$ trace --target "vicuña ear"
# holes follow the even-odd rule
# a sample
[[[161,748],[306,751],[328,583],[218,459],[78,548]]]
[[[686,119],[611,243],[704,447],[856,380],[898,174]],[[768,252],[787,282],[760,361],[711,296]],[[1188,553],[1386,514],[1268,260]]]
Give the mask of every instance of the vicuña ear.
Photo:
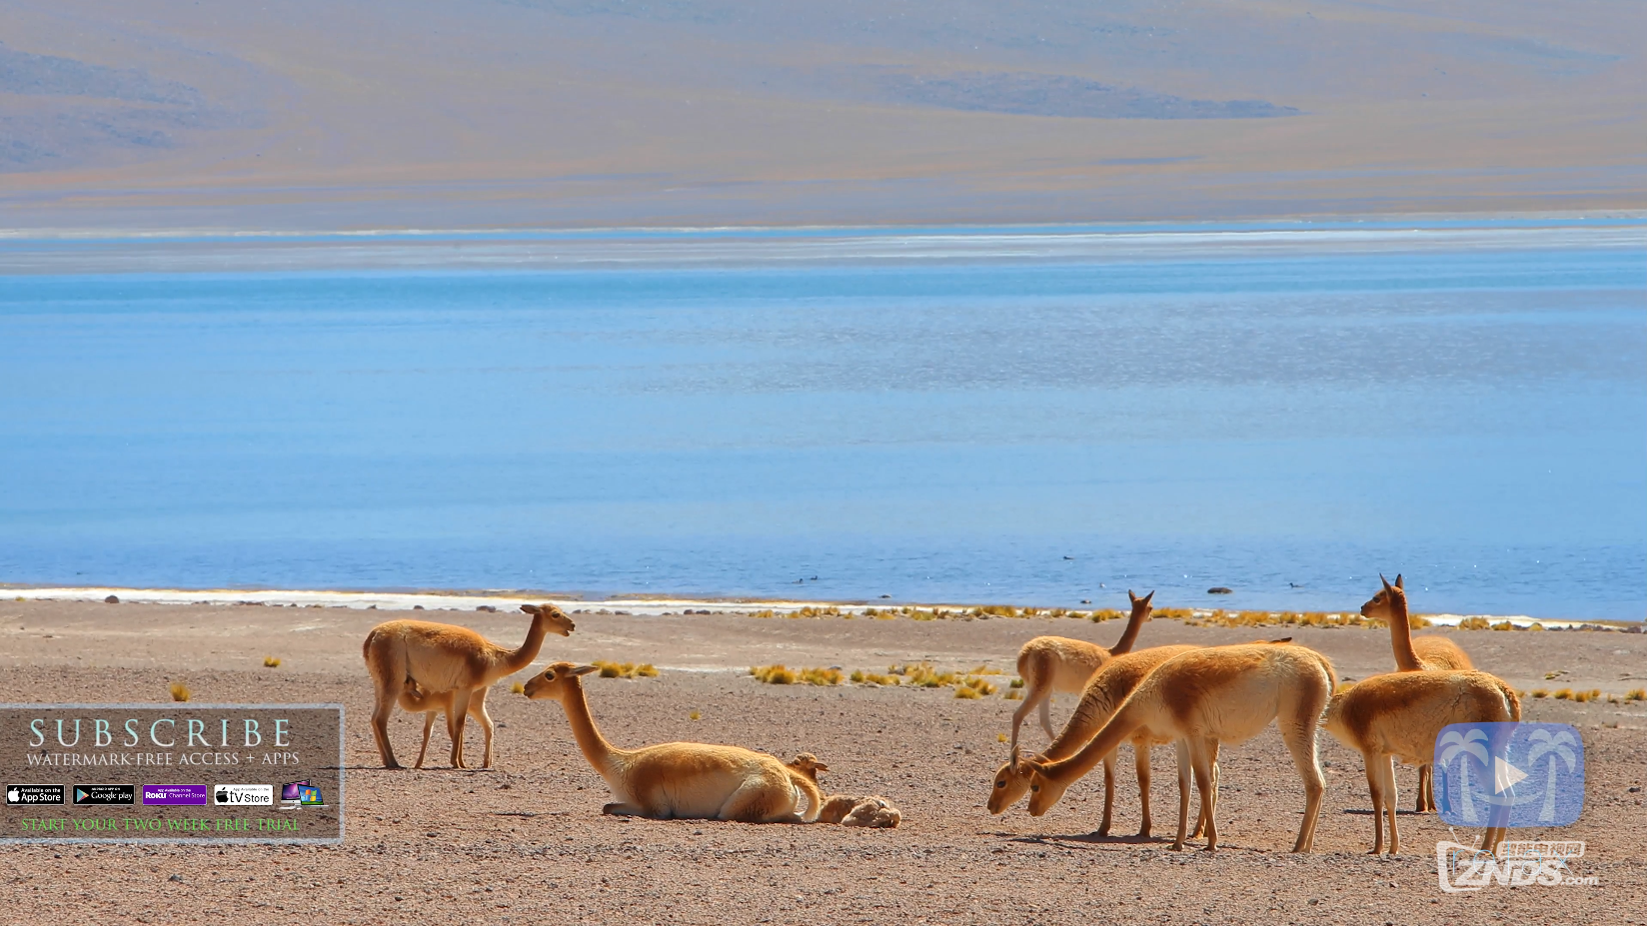
[[[520,610],[526,613],[535,615],[539,613],[540,609],[539,606],[531,604],[524,604],[520,606]]]
[[[1140,602],[1145,605],[1149,605],[1152,599],[1155,591],[1153,590],[1145,596]]]
[[[1020,759],[1020,747],[1016,745],[1012,747],[1009,763],[1009,768],[1015,772],[1018,770]]]
[[[599,666],[591,665],[586,665],[573,668],[570,673],[575,676],[580,676],[599,671]]]
[[[1136,604],[1138,600],[1136,596],[1131,589],[1128,589],[1129,602]]]
[[[1394,586],[1399,589],[1403,588],[1403,582],[1402,575],[1398,574],[1397,578],[1395,581]]]
[[[1380,572],[1379,576],[1384,588],[1387,590],[1391,588],[1391,586],[1387,579]]]

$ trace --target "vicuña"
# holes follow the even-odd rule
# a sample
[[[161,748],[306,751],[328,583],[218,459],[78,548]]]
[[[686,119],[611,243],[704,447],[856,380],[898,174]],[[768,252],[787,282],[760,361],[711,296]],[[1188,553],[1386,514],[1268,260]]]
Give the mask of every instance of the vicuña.
[[[426,750],[432,710],[444,710],[452,743],[451,760],[453,767],[464,768],[463,731],[466,716],[473,712],[483,726],[485,746],[482,768],[492,767],[494,725],[484,706],[488,688],[498,680],[529,666],[539,652],[547,632],[568,636],[576,625],[557,607],[546,605],[521,605],[521,610],[534,616],[525,640],[516,650],[498,646],[470,629],[454,625],[414,620],[394,620],[377,625],[368,633],[363,646],[363,656],[374,683],[375,701],[371,726],[384,767],[399,769],[388,734],[388,722],[395,704],[409,702],[415,705],[406,709],[425,712],[424,746]]]
[[[1026,690],[1024,700],[1013,714],[1010,746],[1016,749],[1022,724],[1030,711],[1038,709],[1039,722],[1048,737],[1056,736],[1049,716],[1053,693],[1081,693],[1095,672],[1113,657],[1130,652],[1143,622],[1148,620],[1154,591],[1140,599],[1128,590],[1131,610],[1126,627],[1115,645],[1107,649],[1087,641],[1055,636],[1043,636],[1032,639],[1021,648],[1017,662],[1018,675],[1024,679]]]
[[[1337,682],[1330,660],[1311,649],[1292,644],[1246,644],[1193,650],[1171,658],[1149,674],[1109,721],[1079,753],[1061,760],[1032,759],[1030,813],[1036,816],[1046,813],[1068,786],[1141,728],[1160,741],[1186,741],[1205,820],[1208,851],[1217,848],[1215,756],[1221,744],[1244,742],[1275,720],[1305,787],[1304,817],[1292,851],[1310,852],[1325,785],[1317,754],[1316,726]],[[1186,836],[1187,815],[1181,815],[1174,849],[1181,849]]]
[[[811,823],[817,820],[823,804],[820,790],[808,773],[787,766],[774,756],[735,746],[680,742],[660,744],[631,750],[613,747],[601,734],[592,720],[580,677],[599,668],[558,661],[530,679],[524,686],[528,698],[558,700],[568,717],[577,744],[593,768],[604,778],[617,800],[604,806],[603,813],[661,819],[714,819],[754,823]]]

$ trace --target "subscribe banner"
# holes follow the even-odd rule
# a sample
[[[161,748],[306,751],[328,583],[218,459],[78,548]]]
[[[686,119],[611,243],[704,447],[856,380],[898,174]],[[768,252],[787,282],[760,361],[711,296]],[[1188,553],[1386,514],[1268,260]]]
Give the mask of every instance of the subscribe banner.
[[[200,705],[182,704],[0,705],[0,778],[4,783],[4,803],[0,813],[0,841],[195,842],[339,843],[343,834],[342,706],[337,704],[271,705]]]

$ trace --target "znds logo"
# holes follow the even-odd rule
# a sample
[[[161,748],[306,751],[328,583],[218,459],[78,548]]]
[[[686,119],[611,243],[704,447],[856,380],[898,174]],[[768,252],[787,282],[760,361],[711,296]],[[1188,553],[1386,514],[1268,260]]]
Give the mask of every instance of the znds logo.
[[[1447,725],[1437,738],[1434,758],[1436,803],[1443,822],[1456,826],[1523,827],[1567,826],[1576,821],[1583,809],[1584,779],[1583,747],[1579,732],[1570,725],[1550,723],[1471,723]]]
[[[1485,850],[1477,850],[1452,841],[1443,841],[1436,844],[1437,865],[1440,888],[1447,893],[1473,892],[1495,884],[1506,887],[1523,887],[1536,884],[1547,886],[1592,886],[1599,883],[1595,876],[1582,877],[1574,874],[1568,862],[1583,856],[1586,843],[1579,841],[1523,842],[1505,842],[1500,844],[1498,857]]]

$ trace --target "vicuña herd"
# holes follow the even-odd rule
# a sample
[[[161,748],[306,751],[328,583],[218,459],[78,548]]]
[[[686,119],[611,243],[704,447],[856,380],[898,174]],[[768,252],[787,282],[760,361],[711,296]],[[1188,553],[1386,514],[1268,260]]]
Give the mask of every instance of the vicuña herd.
[[[1150,746],[1172,744],[1177,752],[1179,795],[1175,849],[1202,835],[1210,852],[1218,846],[1219,749],[1251,739],[1275,721],[1303,786],[1304,808],[1293,852],[1311,851],[1326,786],[1317,751],[1317,726],[1363,756],[1374,816],[1374,853],[1392,853],[1400,851],[1393,761],[1419,765],[1418,811],[1434,810],[1429,763],[1437,737],[1448,723],[1519,721],[1522,707],[1513,687],[1474,668],[1466,654],[1444,636],[1412,637],[1403,580],[1399,575],[1363,606],[1361,614],[1387,622],[1397,669],[1341,688],[1329,658],[1288,638],[1227,646],[1172,645],[1131,651],[1154,597],[1129,594],[1133,609],[1120,639],[1110,649],[1068,638],[1040,636],[1023,645],[1016,664],[1028,690],[1012,717],[1011,759],[994,777],[986,809],[999,815],[1028,794],[1030,814],[1040,817],[1056,804],[1067,788],[1102,762],[1105,794],[1099,835],[1109,834],[1115,797],[1114,762],[1120,744],[1133,746],[1142,814],[1140,837],[1150,836]],[[771,755],[731,745],[678,742],[626,749],[610,744],[594,723],[581,679],[595,668],[556,661],[524,684],[526,697],[559,702],[579,748],[614,794],[603,813],[662,819],[713,819],[754,823],[827,823],[873,827],[897,827],[902,813],[882,797],[824,796],[817,777],[829,767],[807,752],[786,763]],[[397,769],[387,724],[394,706],[426,715],[417,767],[422,767],[435,714],[445,714],[453,767],[463,768],[463,721],[474,714],[486,734],[483,767],[492,766],[494,726],[484,707],[488,687],[534,661],[548,632],[570,635],[575,624],[553,605],[521,606],[534,619],[521,647],[500,647],[464,627],[410,620],[384,622],[369,633],[362,651],[374,682],[373,731],[383,764]],[[1023,756],[1018,742],[1021,725],[1033,709],[1052,741],[1041,755]],[[1055,692],[1082,694],[1063,730],[1054,733],[1048,708]],[[1490,827],[1482,835],[1481,847],[1492,852],[1504,832]],[[1189,822],[1192,779],[1200,800],[1196,823]]]

